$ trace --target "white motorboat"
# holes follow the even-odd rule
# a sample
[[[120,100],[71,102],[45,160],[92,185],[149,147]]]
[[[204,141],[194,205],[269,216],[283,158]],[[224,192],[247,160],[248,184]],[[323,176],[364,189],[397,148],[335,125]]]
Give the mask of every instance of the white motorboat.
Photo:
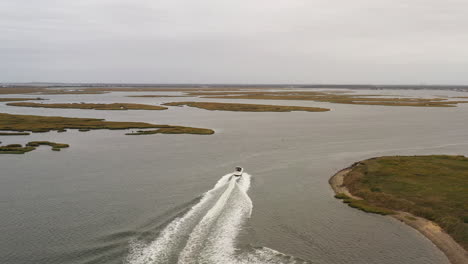
[[[235,172],[232,174],[237,177],[238,177],[242,176],[243,170],[243,168],[241,167],[235,167]]]

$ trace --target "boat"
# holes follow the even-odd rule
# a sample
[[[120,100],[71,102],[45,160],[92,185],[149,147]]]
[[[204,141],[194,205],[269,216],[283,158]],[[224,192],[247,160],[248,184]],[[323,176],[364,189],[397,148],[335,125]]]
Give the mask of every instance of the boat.
[[[241,167],[235,167],[235,172],[232,174],[237,177],[238,177],[242,176],[243,170],[243,168]]]

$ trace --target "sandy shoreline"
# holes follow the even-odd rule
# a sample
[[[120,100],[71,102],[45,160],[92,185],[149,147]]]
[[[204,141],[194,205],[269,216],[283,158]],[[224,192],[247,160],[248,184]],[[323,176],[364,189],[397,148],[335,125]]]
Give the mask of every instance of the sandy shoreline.
[[[440,227],[436,223],[420,217],[415,216],[407,212],[398,211],[396,214],[390,216],[395,218],[414,228],[435,244],[447,257],[452,264],[468,264],[468,252],[462,247],[449,235]],[[362,198],[352,195],[349,191],[343,184],[344,178],[352,169],[357,163],[353,164],[353,165],[338,172],[330,178],[329,183],[336,194],[343,193],[354,199],[362,200]]]

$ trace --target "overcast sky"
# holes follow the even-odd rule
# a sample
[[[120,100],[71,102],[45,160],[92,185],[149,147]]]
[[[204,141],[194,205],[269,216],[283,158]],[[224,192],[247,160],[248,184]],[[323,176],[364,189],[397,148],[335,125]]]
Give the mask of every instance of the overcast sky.
[[[468,0],[1,0],[0,5],[0,82],[27,82],[31,81],[60,82],[122,82],[145,83],[313,83],[468,84]]]

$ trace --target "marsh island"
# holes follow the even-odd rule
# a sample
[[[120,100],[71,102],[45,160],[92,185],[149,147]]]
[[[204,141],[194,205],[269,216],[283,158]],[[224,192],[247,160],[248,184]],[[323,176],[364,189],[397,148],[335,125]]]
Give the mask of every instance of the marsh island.
[[[190,92],[187,94],[194,96],[200,96],[204,98],[238,99],[276,100],[299,100],[323,102],[344,104],[363,105],[399,106],[426,107],[454,107],[461,103],[467,103],[468,101],[460,101],[458,100],[450,101],[445,98],[418,98],[392,97],[373,94],[363,95],[365,94],[356,94],[341,92],[311,91],[233,91],[225,92]]]
[[[209,102],[172,102],[163,104],[167,106],[186,106],[199,108],[209,110],[232,111],[257,112],[287,112],[296,111],[319,112],[323,112],[328,111],[331,109],[314,107],[290,106],[273,105],[251,104],[223,103]]]
[[[336,193],[336,198],[341,199],[353,207],[372,213],[389,214],[417,229],[431,240],[444,251],[452,263],[466,263],[468,256],[466,252],[468,248],[468,158],[461,156],[434,155],[430,156],[393,156],[374,158],[355,163],[350,167],[339,172],[329,181]],[[442,230],[451,236],[446,238]],[[450,237],[459,244],[452,243]]]
[[[46,116],[24,115],[20,115],[0,113],[0,130],[25,132],[23,131],[40,132],[48,132],[53,130],[61,132],[65,132],[68,129],[77,129],[83,131],[102,129],[120,130],[136,128],[137,129],[143,129],[152,128],[163,129],[167,132],[173,131],[178,132],[182,131],[189,134],[199,128],[191,128],[182,126],[162,125],[139,122],[126,122],[106,121],[102,119],[88,118],[72,118],[68,117]]]
[[[4,146],[0,146],[0,154],[22,154],[35,150],[37,146],[38,147],[42,145],[46,145],[51,147],[51,150],[55,151],[59,151],[63,148],[67,148],[70,146],[67,144],[59,143],[47,141],[31,141],[24,146],[20,144],[11,144]]]

